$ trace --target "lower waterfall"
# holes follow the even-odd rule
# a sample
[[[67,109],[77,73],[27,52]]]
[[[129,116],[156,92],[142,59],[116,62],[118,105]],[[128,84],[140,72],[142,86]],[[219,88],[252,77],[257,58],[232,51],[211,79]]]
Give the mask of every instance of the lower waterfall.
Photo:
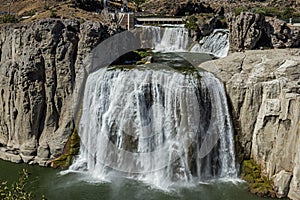
[[[235,160],[233,138],[233,133],[224,90],[222,83],[211,74],[207,72],[201,72],[193,68],[189,68],[185,70],[162,66],[154,62],[153,64],[138,66],[134,68],[112,67],[103,68],[94,73],[89,75],[86,85],[83,103],[82,115],[79,127],[79,135],[81,139],[81,146],[79,155],[69,170],[86,171],[90,176],[104,181],[111,180],[116,173],[125,177],[133,178],[164,189],[178,183],[195,183],[212,179],[227,178],[237,178],[237,171],[235,165]]]

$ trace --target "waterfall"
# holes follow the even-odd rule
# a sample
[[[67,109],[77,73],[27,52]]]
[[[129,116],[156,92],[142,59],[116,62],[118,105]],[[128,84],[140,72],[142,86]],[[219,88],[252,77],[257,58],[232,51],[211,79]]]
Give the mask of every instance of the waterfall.
[[[146,34],[145,38],[150,39],[155,52],[186,52],[188,48],[189,43],[188,30],[181,26],[164,27],[150,26],[136,26],[143,29],[143,34]]]
[[[87,171],[92,177],[104,180],[110,180],[114,173],[119,173],[123,176],[140,180],[163,189],[167,188],[176,183],[194,183],[211,179],[236,177],[234,149],[231,122],[226,102],[226,97],[222,83],[211,74],[207,72],[200,72],[195,69],[182,71],[167,67],[159,67],[157,63],[128,69],[113,67],[103,68],[94,73],[89,75],[86,85],[84,96],[81,120],[79,126],[79,133],[81,140],[80,154],[69,169],[79,171]]]
[[[223,84],[210,73],[201,71],[180,62],[181,58],[173,58],[172,62],[166,61],[170,54],[158,54],[162,57],[153,57],[158,63],[130,67],[122,66],[110,66],[102,68],[88,76],[83,99],[82,113],[79,128],[79,135],[81,139],[81,145],[79,154],[69,169],[88,173],[90,177],[106,181],[112,180],[116,175],[135,179],[166,190],[176,184],[196,183],[213,179],[228,178],[236,178],[237,174],[234,151],[233,131],[227,105]],[[164,52],[189,52],[190,43],[187,30],[183,27],[163,27],[141,26],[143,34],[153,46],[155,51]],[[222,55],[222,51],[228,43],[219,41],[229,40],[225,32],[214,32],[214,36],[208,37],[202,41],[208,52],[214,51],[218,55]],[[204,51],[204,47],[194,47],[192,51]],[[217,47],[215,43],[221,43],[223,47]]]
[[[182,52],[187,50],[188,46],[188,30],[182,27],[165,27],[164,30],[163,35],[160,41],[156,43],[155,49],[156,51],[165,52]]]
[[[107,6],[108,0],[103,0],[103,4],[105,8]]]
[[[201,39],[201,41],[193,46],[191,50],[191,52],[207,53],[212,54],[216,57],[222,58],[227,56],[229,49],[229,32],[223,29],[216,29],[212,34]]]
[[[215,29],[213,33],[203,38],[198,42],[196,44],[189,38],[188,34],[188,30],[182,26],[165,27],[147,26],[137,26],[143,29],[143,33],[149,35],[145,38],[151,38],[154,49],[157,52],[187,52],[204,53],[211,54],[219,58],[227,56],[229,49],[229,31],[222,29]]]

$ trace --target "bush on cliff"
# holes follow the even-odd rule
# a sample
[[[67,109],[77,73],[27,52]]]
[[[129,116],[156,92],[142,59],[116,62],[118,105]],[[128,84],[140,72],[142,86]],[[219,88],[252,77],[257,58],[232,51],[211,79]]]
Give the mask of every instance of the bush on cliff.
[[[185,27],[188,29],[195,30],[197,30],[198,26],[197,23],[197,19],[195,15],[192,15],[188,17],[185,23]]]
[[[51,166],[55,168],[59,168],[64,169],[68,168],[72,163],[72,161],[73,157],[77,155],[79,151],[80,147],[80,139],[77,132],[77,128],[76,130],[75,128],[72,134],[66,144],[64,148],[63,154],[52,162]]]
[[[8,14],[3,15],[0,19],[0,22],[3,23],[17,23],[19,21],[17,17],[14,15]]]
[[[254,7],[250,9],[249,9],[245,7],[239,7],[234,10],[234,14],[237,15],[238,15],[242,12],[250,11],[251,12],[261,14],[265,16],[274,17],[278,17],[278,18],[283,20],[287,20],[290,18],[298,18],[300,17],[300,13],[296,12],[297,11],[292,8],[288,7],[284,8],[272,7],[269,6],[265,7]]]
[[[249,190],[253,193],[257,194],[261,196],[268,196],[273,194],[274,193],[273,190],[270,180],[268,180],[266,176],[262,176],[261,172],[261,168],[256,164],[256,162],[252,159],[248,160],[244,160],[242,164],[242,172],[241,177],[249,183]]]

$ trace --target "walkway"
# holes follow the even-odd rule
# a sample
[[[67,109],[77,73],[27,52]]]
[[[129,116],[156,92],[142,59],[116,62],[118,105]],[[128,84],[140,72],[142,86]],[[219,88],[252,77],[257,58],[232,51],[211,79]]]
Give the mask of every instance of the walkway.
[[[183,18],[171,18],[155,17],[136,17],[137,24],[182,24],[183,22]]]

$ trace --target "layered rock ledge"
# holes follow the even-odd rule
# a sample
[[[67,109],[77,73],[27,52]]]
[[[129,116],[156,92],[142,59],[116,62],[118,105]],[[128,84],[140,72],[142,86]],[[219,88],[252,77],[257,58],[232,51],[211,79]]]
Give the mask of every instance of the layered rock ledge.
[[[228,57],[203,63],[200,67],[215,74],[225,83],[227,93],[232,109],[232,115],[234,119],[235,133],[238,141],[237,152],[240,160],[248,159],[252,158],[261,169],[261,173],[267,177],[271,182],[277,197],[287,197],[298,200],[300,199],[300,49],[276,49],[274,50],[256,50],[230,54]]]

